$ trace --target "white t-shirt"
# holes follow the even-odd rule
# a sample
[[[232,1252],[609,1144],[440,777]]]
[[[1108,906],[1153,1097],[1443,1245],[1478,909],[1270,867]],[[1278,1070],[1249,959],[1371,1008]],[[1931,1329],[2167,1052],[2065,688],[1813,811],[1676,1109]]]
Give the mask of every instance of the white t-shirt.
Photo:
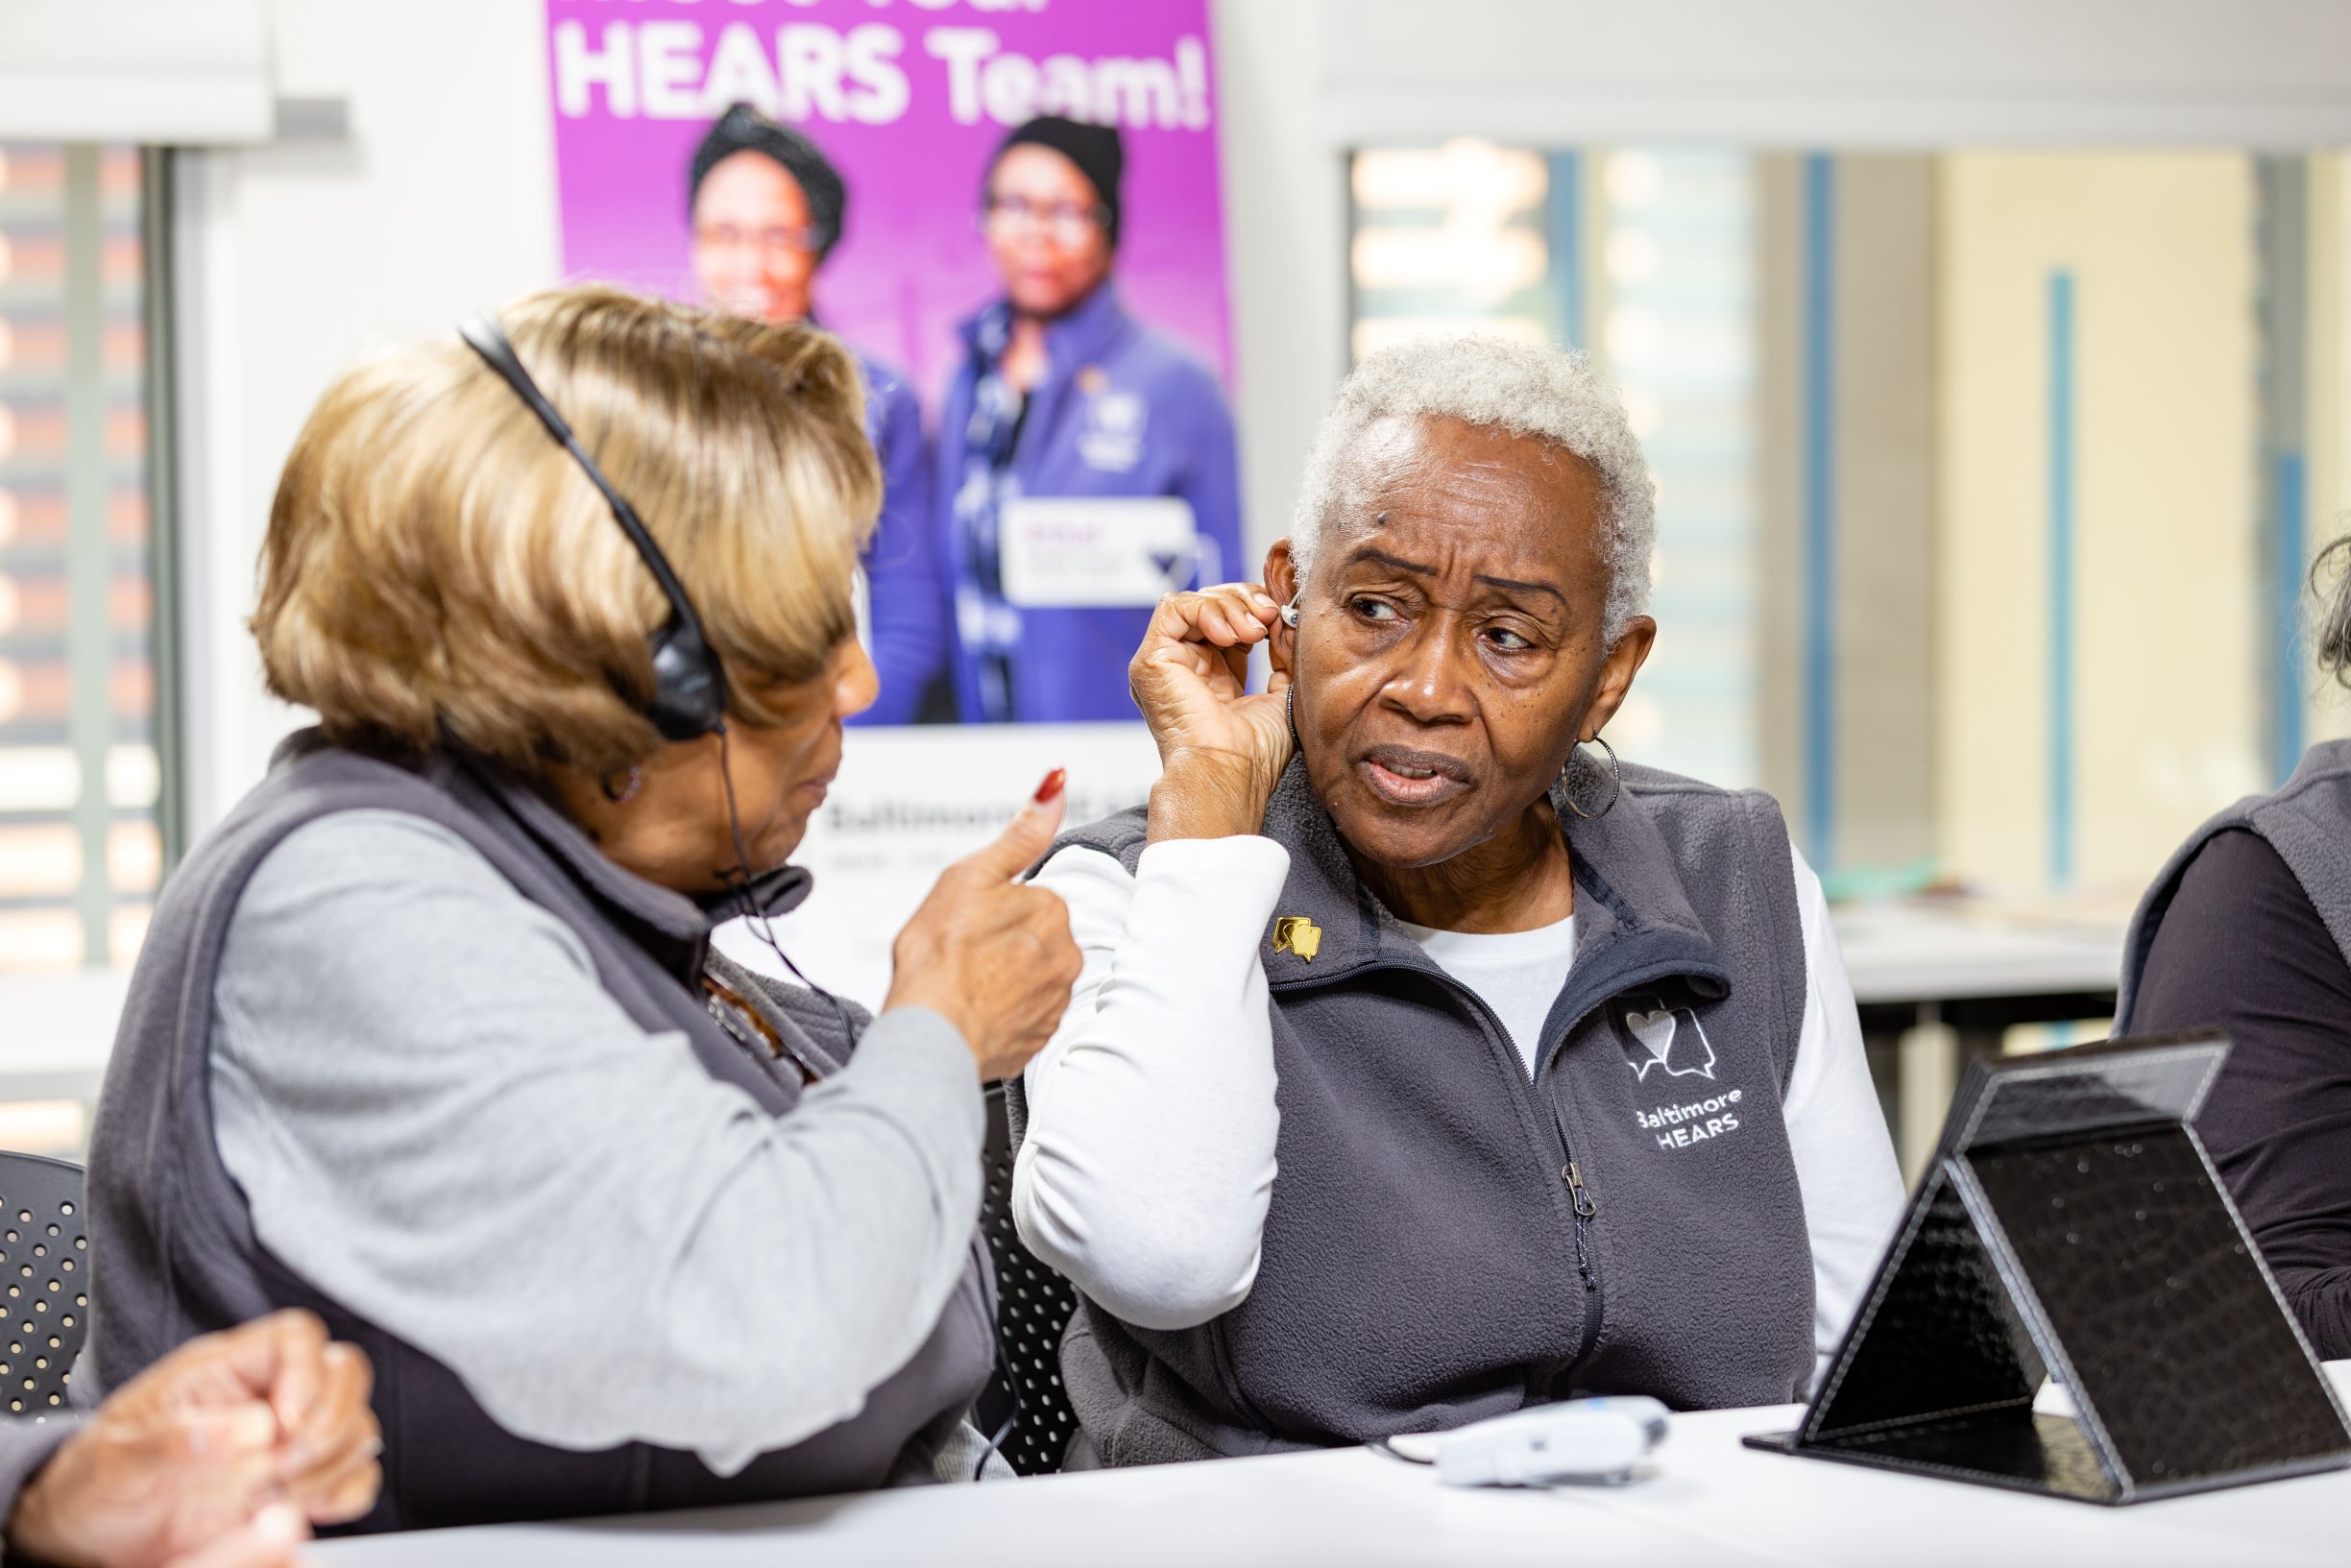
[[[1467,933],[1419,927],[1398,920],[1398,926],[1439,967],[1481,998],[1502,1022],[1532,1077],[1537,1070],[1536,1055],[1549,1010],[1564,987],[1573,963],[1576,920],[1572,914],[1560,922],[1529,930],[1499,933]]]

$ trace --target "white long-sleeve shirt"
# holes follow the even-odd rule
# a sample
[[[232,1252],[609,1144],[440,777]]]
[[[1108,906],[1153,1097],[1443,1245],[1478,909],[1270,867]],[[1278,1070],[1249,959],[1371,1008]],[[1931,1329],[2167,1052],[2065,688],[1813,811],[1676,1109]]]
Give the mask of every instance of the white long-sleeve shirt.
[[[1065,900],[1084,966],[1060,1028],[1025,1073],[1030,1121],[1014,1172],[1012,1214],[1025,1243],[1111,1313],[1145,1329],[1196,1326],[1242,1303],[1254,1281],[1273,1182],[1278,1123],[1269,996],[1258,946],[1289,872],[1288,852],[1271,839],[1253,836],[1162,841],[1146,848],[1132,876],[1110,855],[1073,846],[1051,858],[1035,880]],[[1900,1218],[1903,1194],[1892,1146],[1866,1065],[1854,1002],[1817,877],[1798,855],[1794,873],[1808,976],[1804,1024],[1782,1110],[1798,1174],[1814,1262],[1816,1369],[1831,1355]]]

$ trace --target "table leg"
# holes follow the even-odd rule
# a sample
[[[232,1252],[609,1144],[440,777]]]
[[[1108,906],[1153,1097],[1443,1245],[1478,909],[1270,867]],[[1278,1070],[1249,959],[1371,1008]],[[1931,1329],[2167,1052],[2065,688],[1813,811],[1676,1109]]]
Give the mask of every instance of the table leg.
[[[1905,1183],[1914,1184],[1932,1155],[1957,1085],[1961,1049],[1958,1029],[1942,1021],[1937,1003],[1921,1002],[1917,1022],[1901,1035],[1897,1049],[1898,1070],[1896,1148]]]

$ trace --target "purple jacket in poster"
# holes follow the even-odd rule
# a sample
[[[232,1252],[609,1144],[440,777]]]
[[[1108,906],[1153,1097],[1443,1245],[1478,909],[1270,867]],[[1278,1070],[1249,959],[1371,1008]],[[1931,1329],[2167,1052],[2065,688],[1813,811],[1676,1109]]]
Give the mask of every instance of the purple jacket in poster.
[[[1177,496],[1190,505],[1199,541],[1192,586],[1251,575],[1255,564],[1244,560],[1232,421],[1215,373],[1178,341],[1133,319],[1107,281],[1076,309],[1046,327],[1048,370],[1017,418],[1008,463],[990,477],[988,455],[975,447],[990,423],[978,395],[1006,343],[1008,306],[998,302],[961,326],[965,361],[948,390],[939,429],[934,506],[940,560],[952,581],[957,637],[953,660],[958,710],[962,720],[1049,723],[1134,719],[1126,672],[1151,616],[1149,606],[1021,608],[1005,601],[995,565],[999,502],[1015,495],[1030,498]]]
[[[876,529],[864,556],[869,593],[868,624],[872,657],[881,681],[875,705],[850,722],[874,726],[909,723],[929,685],[943,667],[949,642],[949,600],[935,547],[931,500],[931,474],[918,400],[904,375],[860,350],[851,349],[864,375],[867,392],[867,430],[881,463],[885,490]]]

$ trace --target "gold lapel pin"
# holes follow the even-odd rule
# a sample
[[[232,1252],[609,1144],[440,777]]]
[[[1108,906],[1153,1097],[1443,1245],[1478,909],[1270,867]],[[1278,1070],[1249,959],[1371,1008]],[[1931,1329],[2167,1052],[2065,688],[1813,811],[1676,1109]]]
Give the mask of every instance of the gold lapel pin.
[[[1286,916],[1276,919],[1272,949],[1276,953],[1293,952],[1303,960],[1311,962],[1318,953],[1322,934],[1321,929],[1306,917]]]

